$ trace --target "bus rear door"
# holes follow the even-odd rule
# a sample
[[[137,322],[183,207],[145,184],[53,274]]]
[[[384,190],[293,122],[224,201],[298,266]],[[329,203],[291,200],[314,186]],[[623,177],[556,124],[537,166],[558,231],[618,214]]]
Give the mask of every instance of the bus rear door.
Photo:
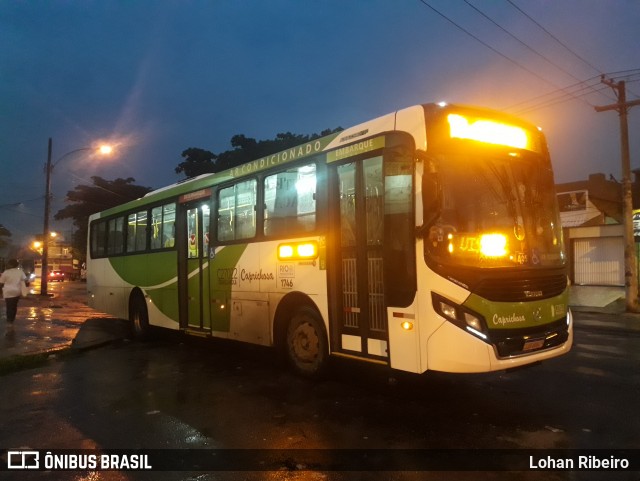
[[[208,331],[211,329],[209,297],[209,277],[208,273],[209,261],[210,192],[209,188],[205,190],[183,196],[180,200],[178,235],[178,250],[179,260],[178,264],[180,308],[180,326],[184,329]]]

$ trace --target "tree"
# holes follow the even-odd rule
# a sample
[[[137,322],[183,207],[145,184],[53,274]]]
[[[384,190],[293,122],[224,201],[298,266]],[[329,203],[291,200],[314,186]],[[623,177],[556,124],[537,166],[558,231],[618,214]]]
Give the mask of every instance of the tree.
[[[189,148],[184,150],[181,155],[185,160],[179,164],[175,169],[176,173],[184,172],[187,178],[194,177],[206,173],[214,172],[215,163],[217,156],[211,152],[200,148]]]
[[[4,239],[12,236],[12,234],[4,225],[0,224],[0,248],[6,247],[9,243],[8,239]]]
[[[120,178],[110,181],[98,176],[91,176],[93,185],[79,185],[67,193],[68,205],[56,213],[54,217],[56,220],[73,219],[73,223],[76,229],[73,235],[72,244],[74,258],[86,259],[88,219],[91,214],[104,210],[141,197],[153,189],[133,184],[135,179],[131,177],[125,179]]]
[[[197,148],[189,148],[182,152],[182,157],[186,159],[175,168],[176,173],[184,172],[187,178],[193,177],[205,173],[220,172],[235,166],[276,153],[301,144],[342,130],[339,126],[335,129],[326,129],[319,134],[303,135],[289,132],[277,134],[275,139],[257,141],[242,134],[234,135],[231,139],[231,145],[233,149],[225,151],[219,154],[215,154],[209,151]]]

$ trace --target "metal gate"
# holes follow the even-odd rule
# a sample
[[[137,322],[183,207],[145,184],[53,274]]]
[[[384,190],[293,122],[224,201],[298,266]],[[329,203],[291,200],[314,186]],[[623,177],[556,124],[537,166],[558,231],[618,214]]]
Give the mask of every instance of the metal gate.
[[[602,237],[598,238],[581,238],[573,240],[574,276],[575,284],[582,285],[615,286],[624,286],[625,282],[624,275],[624,240],[620,237]]]

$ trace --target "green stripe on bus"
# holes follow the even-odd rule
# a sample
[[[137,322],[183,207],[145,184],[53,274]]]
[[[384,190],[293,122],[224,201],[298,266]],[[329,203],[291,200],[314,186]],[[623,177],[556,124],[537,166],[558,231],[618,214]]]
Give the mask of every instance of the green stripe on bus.
[[[486,321],[489,329],[515,329],[539,326],[551,323],[560,319],[566,315],[568,310],[568,289],[561,294],[549,299],[524,302],[500,302],[490,301],[474,294],[470,295],[464,306],[482,315]]]
[[[177,262],[177,256],[176,251],[168,251],[164,252],[151,253],[133,256],[119,256],[109,258],[110,264],[121,279],[134,286],[154,288],[172,281],[174,285],[177,281],[177,274],[176,270]]]

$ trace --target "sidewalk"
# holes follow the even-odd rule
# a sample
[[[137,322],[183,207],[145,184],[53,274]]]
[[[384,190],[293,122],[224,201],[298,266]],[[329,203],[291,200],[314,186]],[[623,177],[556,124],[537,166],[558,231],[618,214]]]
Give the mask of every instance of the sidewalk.
[[[0,299],[0,364],[19,357],[56,355],[71,348],[80,350],[105,344],[128,336],[128,326],[126,321],[114,319],[105,314],[89,308],[86,301],[86,285],[80,282],[63,282],[49,286],[50,297],[39,296],[39,285],[33,286],[33,294],[20,301],[16,321],[12,324],[6,323],[4,301]],[[583,286],[572,286],[570,301],[576,329],[597,329],[621,335],[632,333],[640,333],[640,314],[625,313],[624,288],[615,288]]]
[[[70,348],[75,349],[84,349],[124,338],[128,334],[126,323],[112,319],[107,315],[89,308],[86,301],[86,284],[79,282],[64,282],[50,285],[49,290],[50,296],[40,296],[39,285],[32,286],[32,294],[20,300],[17,317],[13,325],[6,321],[4,301],[0,298],[0,362],[19,357],[55,355]]]
[[[640,313],[626,313],[625,287],[593,286],[577,286],[573,285],[570,292],[570,306],[574,315],[576,328],[587,328],[607,330],[611,332],[628,333],[640,333]]]

